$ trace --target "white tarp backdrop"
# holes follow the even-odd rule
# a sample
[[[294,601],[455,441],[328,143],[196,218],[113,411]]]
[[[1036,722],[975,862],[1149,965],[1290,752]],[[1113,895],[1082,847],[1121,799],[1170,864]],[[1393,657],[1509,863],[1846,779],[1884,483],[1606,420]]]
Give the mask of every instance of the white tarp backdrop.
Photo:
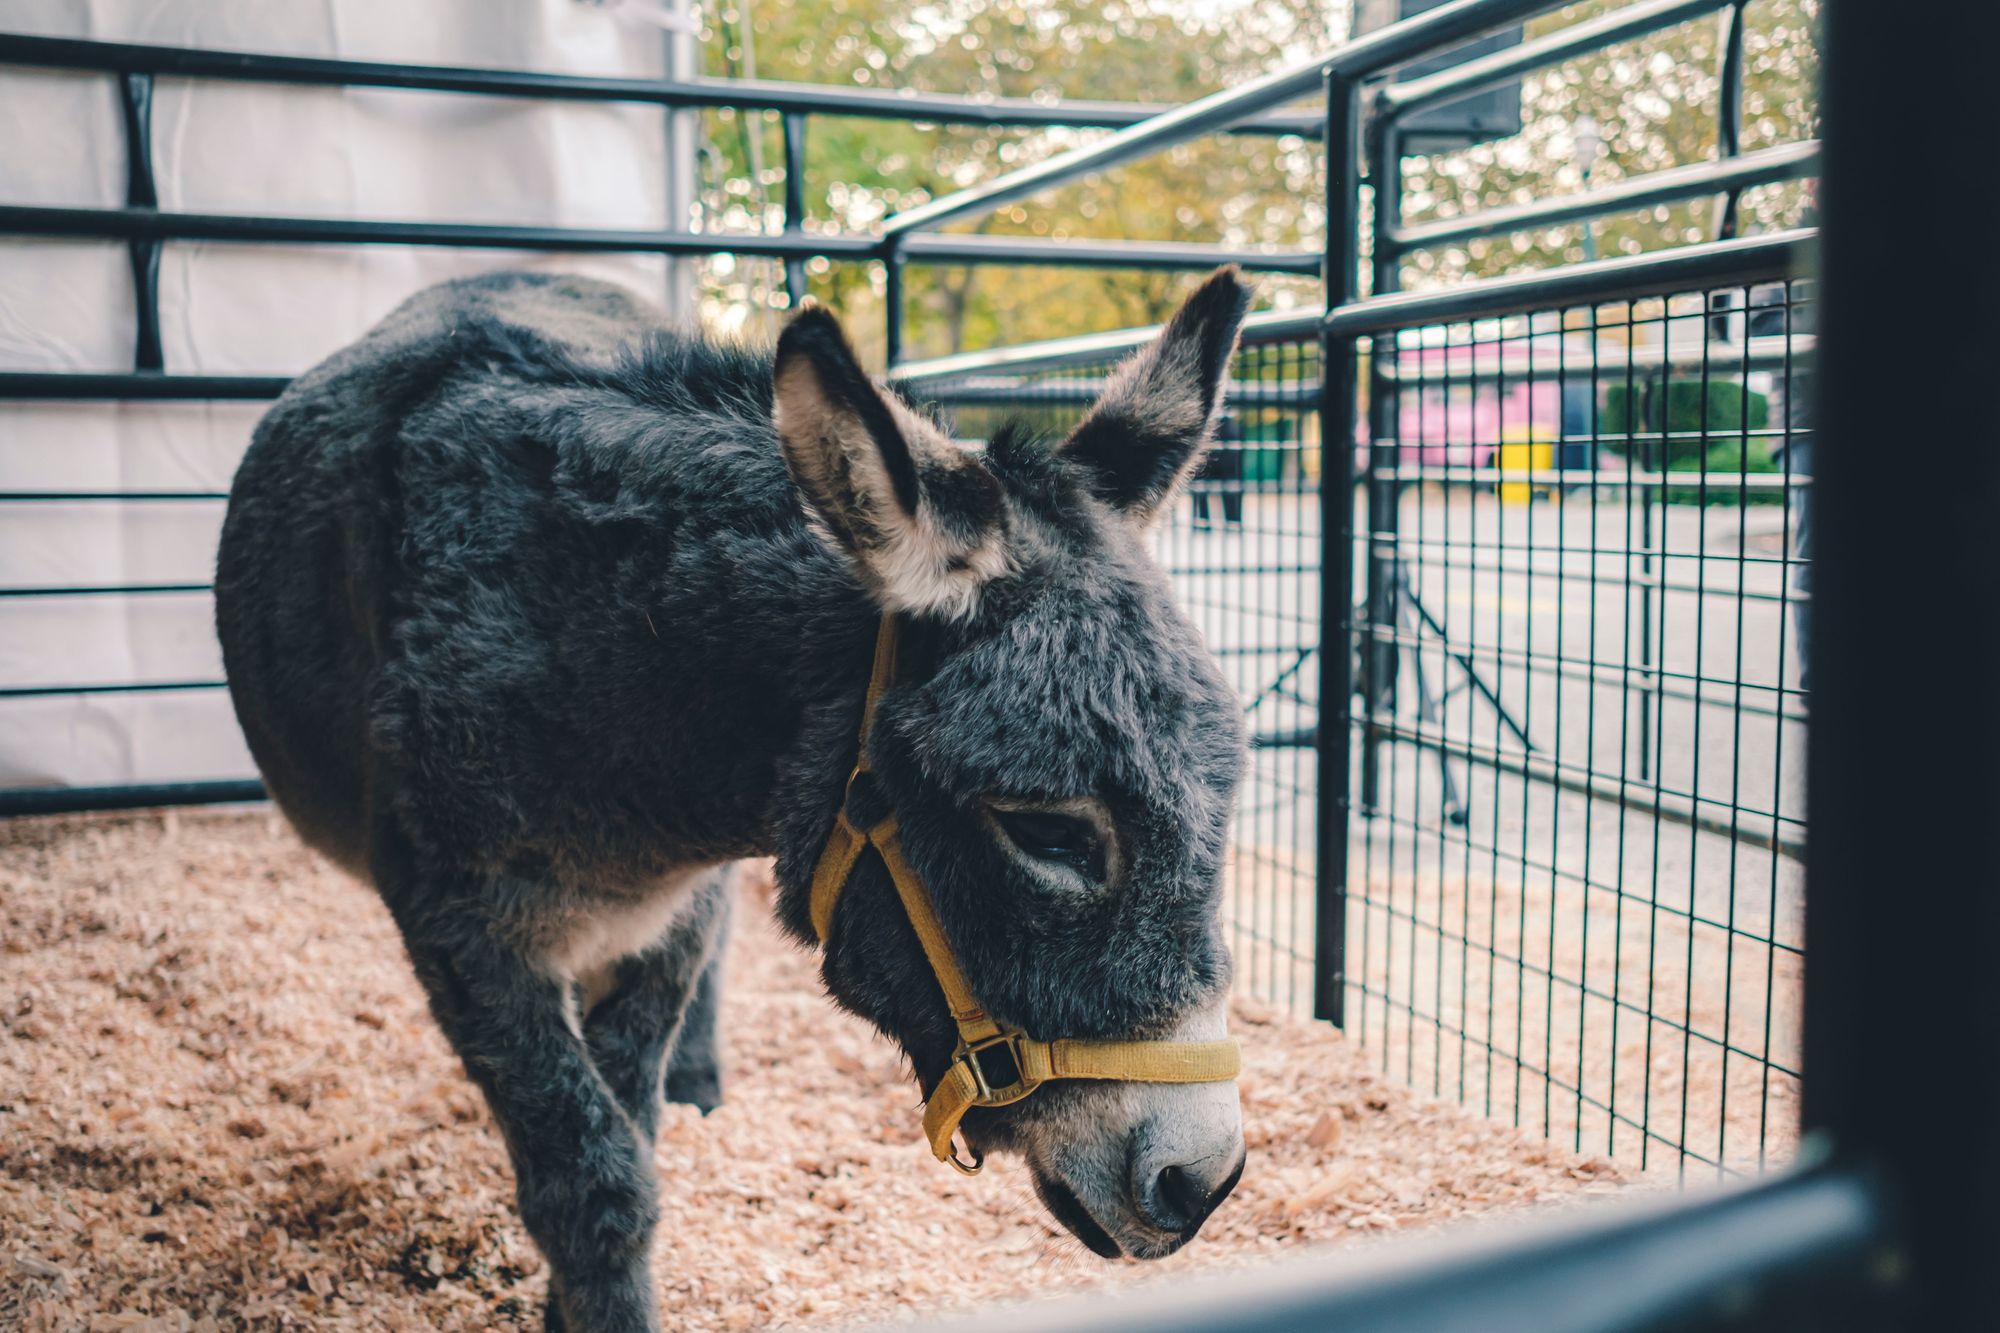
[[[449,94],[159,78],[151,139],[162,210],[651,229],[667,225],[666,112],[648,105],[537,102]],[[666,60],[662,28],[580,0],[0,0],[0,29],[15,32],[289,54],[621,76],[659,76]],[[669,266],[657,257],[591,257],[411,247],[167,243],[160,262],[161,333],[168,373],[295,374],[354,338],[410,294],[437,280],[506,266],[594,272],[664,300]],[[0,492],[224,491],[265,403],[78,403],[0,405]],[[241,778],[254,772],[221,689],[0,697],[0,786],[97,785]],[[0,688],[221,680],[208,592],[137,595],[0,596]],[[0,502],[0,588],[209,583],[223,506],[220,501]],[[131,370],[136,298],[123,242],[0,239],[0,370]],[[0,202],[116,207],[125,203],[125,144],[114,76],[0,66]]]

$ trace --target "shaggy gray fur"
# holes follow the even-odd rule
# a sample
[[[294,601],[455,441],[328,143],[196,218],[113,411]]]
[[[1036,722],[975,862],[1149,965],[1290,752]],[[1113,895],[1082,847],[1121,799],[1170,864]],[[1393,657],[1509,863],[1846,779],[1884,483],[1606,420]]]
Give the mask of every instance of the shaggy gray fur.
[[[772,360],[671,332],[627,292],[583,279],[501,274],[428,289],[291,387],[261,423],[233,486],[216,579],[218,625],[237,714],[273,795],[309,841],[374,884],[394,914],[439,1023],[487,1096],[515,1164],[521,1216],[552,1264],[550,1323],[584,1330],[657,1327],[647,1256],[657,1207],[650,1153],[661,1087],[706,1107],[720,1098],[714,1030],[731,861],[776,854],[781,921],[808,944],[807,884],[850,771],[878,609],[853,527],[801,501],[772,424]],[[809,358],[832,412],[860,421],[894,493],[865,497],[943,532],[999,533],[1008,559],[963,615],[907,620],[902,674],[867,741],[876,779],[854,796],[864,821],[892,807],[973,987],[994,1013],[1037,1034],[1084,1037],[1163,1033],[1218,999],[1229,973],[1216,919],[1221,854],[1243,747],[1237,706],[1146,553],[1142,520],[1203,447],[1248,292],[1232,272],[1216,276],[1178,317],[1152,370],[1124,377],[1132,401],[1107,401],[1068,449],[1005,431],[974,465],[899,449],[898,429],[824,312],[793,322],[778,355]],[[935,982],[880,863],[867,857],[843,897],[822,969],[831,996],[901,1043],[926,1090],[945,1069],[955,1038]],[[1100,801],[1118,831],[1118,880],[1089,892],[1039,872],[998,830],[986,802],[997,795],[1019,806]],[[1054,1085],[1007,1112],[973,1113],[964,1131],[982,1149],[1018,1147],[1036,1125],[1059,1126],[1077,1085]],[[654,932],[598,950],[590,977],[562,964],[605,921]],[[1089,1218],[1063,1218],[1099,1248],[1120,1248]]]

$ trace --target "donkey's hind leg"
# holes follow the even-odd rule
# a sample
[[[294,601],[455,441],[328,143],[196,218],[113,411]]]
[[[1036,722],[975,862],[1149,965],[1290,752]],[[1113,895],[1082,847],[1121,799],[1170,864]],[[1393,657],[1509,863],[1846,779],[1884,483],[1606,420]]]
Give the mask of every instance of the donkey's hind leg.
[[[694,899],[661,939],[645,950],[616,963],[610,992],[588,1013],[583,1030],[593,1062],[638,1129],[643,1143],[650,1147],[656,1133],[660,1111],[663,1066],[678,1070],[680,1049],[698,1036],[712,1049],[712,1038],[690,1026],[699,1020],[712,1032],[713,1014],[703,1014],[703,994],[714,971],[727,925],[734,867],[722,867],[696,890]]]
[[[659,1327],[650,1264],[651,1241],[658,1213],[657,1187],[650,1154],[570,1023],[570,984],[521,951],[497,919],[496,904],[532,899],[536,886],[411,873],[377,851],[376,878],[402,926],[409,952],[440,1025],[484,1094],[505,1139],[515,1169],[518,1213],[551,1265],[551,1325],[587,1333],[603,1330],[655,1330]]]
[[[718,1023],[721,1000],[724,947],[728,937],[732,897],[725,896],[717,921],[714,947],[691,1000],[671,1052],[664,1081],[667,1101],[693,1105],[705,1115],[722,1103],[722,1079],[718,1038]]]

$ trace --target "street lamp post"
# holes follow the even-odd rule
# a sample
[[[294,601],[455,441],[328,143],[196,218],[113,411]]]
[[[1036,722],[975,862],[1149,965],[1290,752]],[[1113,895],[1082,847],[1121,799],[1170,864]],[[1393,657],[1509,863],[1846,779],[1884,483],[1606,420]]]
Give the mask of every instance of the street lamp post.
[[[1604,141],[1599,124],[1591,115],[1583,114],[1573,122],[1572,134],[1575,157],[1579,167],[1584,191],[1589,191],[1596,162],[1604,149]],[[1584,221],[1583,245],[1586,261],[1598,258],[1593,218]]]

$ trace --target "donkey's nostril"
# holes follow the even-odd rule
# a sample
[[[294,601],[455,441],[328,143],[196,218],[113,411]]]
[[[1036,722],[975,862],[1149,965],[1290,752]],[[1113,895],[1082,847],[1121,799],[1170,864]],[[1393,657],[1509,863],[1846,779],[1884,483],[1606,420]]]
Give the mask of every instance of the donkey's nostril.
[[[1206,1192],[1186,1170],[1179,1166],[1169,1166],[1160,1173],[1156,1186],[1164,1222],[1167,1214],[1180,1220],[1168,1224],[1166,1230],[1180,1230],[1206,1214]]]
[[[1149,1186],[1141,1191],[1141,1211],[1154,1226],[1165,1231],[1192,1235],[1231,1191],[1242,1174],[1243,1159],[1239,1157],[1230,1167],[1220,1165],[1229,1159],[1218,1156],[1212,1168],[1206,1163],[1173,1164],[1161,1169]]]

